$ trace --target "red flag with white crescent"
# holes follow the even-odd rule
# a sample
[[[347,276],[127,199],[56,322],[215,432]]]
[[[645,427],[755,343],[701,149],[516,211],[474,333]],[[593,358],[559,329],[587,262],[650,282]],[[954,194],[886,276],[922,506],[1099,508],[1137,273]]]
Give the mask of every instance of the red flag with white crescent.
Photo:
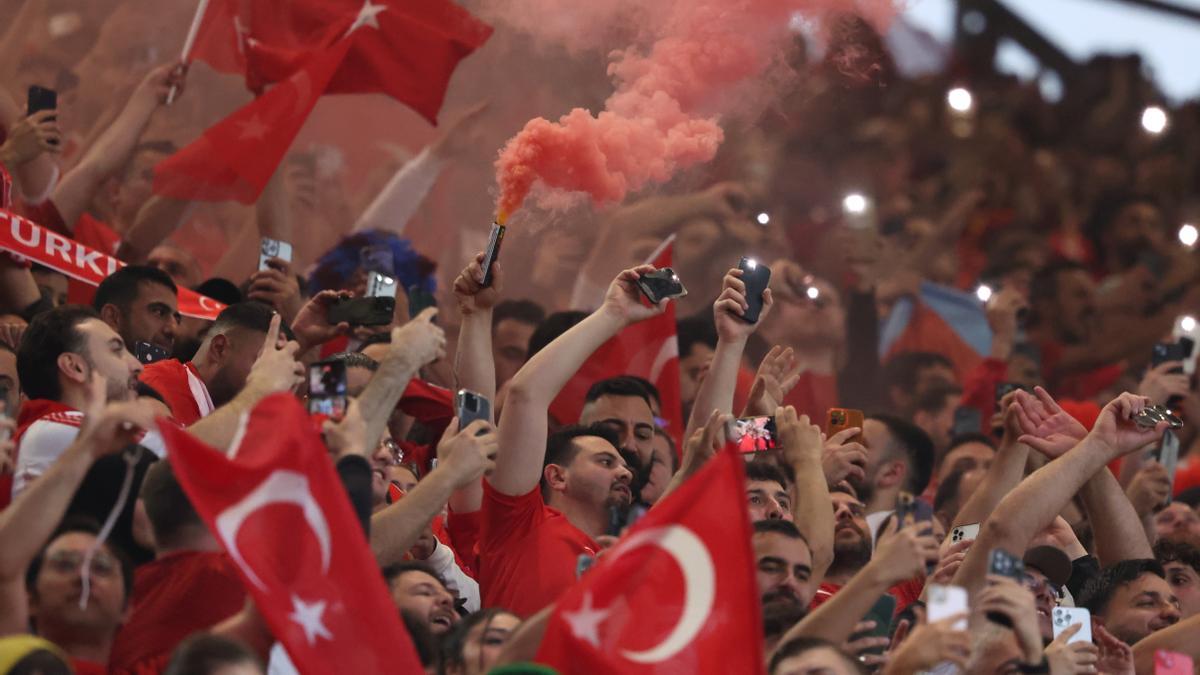
[[[597,381],[621,375],[637,375],[653,383],[658,389],[662,405],[662,416],[666,431],[676,440],[677,446],[681,447],[683,424],[675,302],[669,302],[663,313],[650,319],[628,326],[594,352],[559,393],[550,408],[550,413],[559,423],[566,424],[578,421],[588,388]],[[647,263],[661,269],[672,265],[674,234],[649,257]]]
[[[728,673],[761,673],[763,669],[761,613],[751,546],[751,528],[745,497],[743,458],[729,446],[678,489],[654,507],[570,589],[561,596],[550,619],[536,661],[576,675],[619,673],[626,675],[681,673],[724,675]]]
[[[417,673],[424,672],[375,561],[362,528],[326,450],[299,401],[282,392],[262,400],[242,421],[235,444],[227,456],[167,422],[159,423],[176,475],[199,515],[228,552],[274,636],[284,645],[292,661],[303,674],[352,673]]]

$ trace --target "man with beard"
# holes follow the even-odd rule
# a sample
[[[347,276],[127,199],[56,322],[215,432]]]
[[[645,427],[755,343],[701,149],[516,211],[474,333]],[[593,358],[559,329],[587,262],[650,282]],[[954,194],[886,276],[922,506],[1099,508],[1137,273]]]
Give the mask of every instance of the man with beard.
[[[22,386],[29,399],[21,408],[16,436],[17,450],[11,495],[14,499],[33,479],[43,474],[75,439],[97,380],[103,381],[105,402],[132,401],[136,396],[137,378],[143,367],[127,349],[121,337],[90,308],[68,305],[44,313],[36,317],[24,332],[17,356],[17,367]],[[163,450],[160,442],[142,441],[161,455]]]
[[[878,527],[893,511],[897,497],[903,492],[915,495],[921,494],[929,482],[934,462],[934,446],[929,436],[917,426],[901,419],[886,415],[875,415],[866,420],[863,427],[867,456],[864,480],[853,480],[852,484],[865,507],[868,541],[873,542]]]
[[[170,352],[174,349],[175,336],[181,321],[177,308],[177,287],[168,275],[155,268],[143,266],[126,266],[103,280],[97,289],[93,306],[105,322],[121,335],[127,349],[133,351],[137,342],[147,342]]]
[[[834,557],[823,582],[814,594],[809,609],[820,606],[843,586],[871,560],[872,552],[871,540],[868,532],[863,503],[846,491],[836,490],[830,493],[834,508],[835,527],[834,548]]]
[[[764,624],[772,624],[786,617],[781,630],[767,632],[782,634],[786,628],[803,617],[813,597],[813,571],[811,550],[799,529],[791,522],[780,519],[755,521],[752,545],[756,561],[756,574],[764,618]]]
[[[1080,605],[1088,608],[1112,634],[1131,646],[1153,633],[1179,622],[1181,615],[1180,602],[1165,579],[1165,571],[1157,561],[1150,559],[1138,560],[1122,560],[1104,569],[1099,576],[1090,580],[1081,594]]]
[[[609,426],[571,427],[547,437],[548,406],[590,355],[625,326],[661,314],[666,305],[644,306],[635,281],[655,268],[647,265],[622,272],[610,285],[602,306],[536,353],[513,378],[499,424],[499,450],[494,471],[485,478],[479,552],[483,564],[479,578],[485,606],[505,606],[524,618],[546,606],[576,581],[580,562],[598,554],[597,538],[610,533],[611,510],[627,508],[632,500],[630,485],[633,475],[618,450],[621,441]]]
[[[456,599],[433,569],[423,562],[411,561],[388,566],[383,570],[393,601],[403,614],[425,627],[436,637],[441,638],[450,632],[458,622],[460,617],[455,609]]]

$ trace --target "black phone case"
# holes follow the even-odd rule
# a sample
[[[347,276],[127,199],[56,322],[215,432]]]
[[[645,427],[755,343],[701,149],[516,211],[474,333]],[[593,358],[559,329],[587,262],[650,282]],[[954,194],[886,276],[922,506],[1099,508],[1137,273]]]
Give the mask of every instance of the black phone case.
[[[757,323],[763,307],[763,292],[767,289],[772,271],[767,266],[759,264],[752,268],[748,264],[748,260],[744,257],[739,264],[739,269],[743,270],[742,280],[746,288],[745,296],[748,307],[741,318],[749,323]]]
[[[493,284],[492,266],[498,259],[506,228],[505,226],[497,224],[493,224],[489,239],[488,245],[485,252],[485,257],[482,266],[483,272],[482,287],[489,287]]]
[[[686,295],[686,291],[675,275],[674,270],[670,268],[665,268],[652,273],[641,275],[635,283],[641,292],[652,305],[657,305],[663,298],[681,297]]]
[[[44,110],[55,110],[57,107],[57,92],[52,89],[46,88],[36,85],[31,85],[28,90],[27,99],[27,114],[31,115]]]
[[[377,297],[353,298],[338,300],[328,311],[328,322],[335,325],[339,323],[346,322],[351,325],[372,326],[390,324],[393,320],[395,308],[395,298],[384,296]]]

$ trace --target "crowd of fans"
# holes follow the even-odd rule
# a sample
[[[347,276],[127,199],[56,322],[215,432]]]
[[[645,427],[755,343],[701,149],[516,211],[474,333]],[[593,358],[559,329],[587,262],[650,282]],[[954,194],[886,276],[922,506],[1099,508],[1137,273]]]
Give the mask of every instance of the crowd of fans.
[[[400,233],[448,163],[463,162],[489,112],[472,109],[387,180],[358,217],[335,181],[315,190],[312,157],[291,157],[214,265],[186,234],[196,206],[151,194],[151,166],[174,146],[145,134],[173,87],[184,100],[185,68],[156,66],[83,140],[72,124],[96,102],[62,97],[58,111],[29,114],[0,91],[0,166],[13,200],[2,207],[128,263],[94,288],[7,254],[0,256],[0,404],[0,673],[260,673],[285,668],[230,559],[182,489],[153,420],[166,417],[220,451],[234,446],[237,420],[274,392],[308,396],[305,367],[320,360],[344,363],[349,409],[322,436],[350,494],[372,504],[366,535],[396,607],[429,673],[529,672],[550,607],[636,521],[706,465],[735,417],[773,416],[779,448],[745,454],[746,504],[753,553],[764,632],[761,657],[768,673],[1152,673],[1160,649],[1200,659],[1200,397],[1189,343],[1200,311],[1193,196],[1200,117],[1193,104],[1167,110],[1167,127],[1152,134],[1140,123],[1145,106],[1162,104],[1135,56],[1083,63],[1054,102],[1034,85],[992,72],[964,54],[937,77],[902,78],[870,29],[852,22],[819,63],[794,62],[802,76],[753,124],[731,123],[725,147],[696,191],[697,176],[532,236],[514,229],[490,286],[483,286],[483,252],[466,260],[453,248],[418,251]],[[665,311],[644,301],[635,282],[654,268],[639,263],[672,233],[674,267],[690,292],[675,300],[683,428],[671,428],[660,390],[636,373],[591,382],[579,419],[556,419],[551,404],[595,351],[623,329]],[[383,254],[400,288],[392,323],[371,328],[328,320],[339,299],[366,294],[365,250]],[[489,400],[493,418],[458,427],[451,399],[462,388]],[[178,290],[188,288],[228,305],[213,321],[179,315]],[[72,81],[69,53],[23,57],[61,90]],[[769,291],[750,298],[737,259],[754,257],[773,270]],[[1055,631],[1056,608],[1087,608],[1091,640],[1071,640],[1083,627]],[[259,237],[294,243],[294,254],[255,265]],[[948,587],[965,588],[967,603],[950,617],[930,618]],[[861,426],[829,428],[830,409],[868,412]],[[1157,419],[1144,421],[1154,405],[1170,409],[1183,427]],[[1024,568],[1007,576],[995,563],[998,549]],[[741,319],[751,301],[764,303],[757,323]],[[118,497],[129,465],[135,499]],[[370,471],[370,494],[348,477]],[[1175,441],[1179,461],[1158,461]]]

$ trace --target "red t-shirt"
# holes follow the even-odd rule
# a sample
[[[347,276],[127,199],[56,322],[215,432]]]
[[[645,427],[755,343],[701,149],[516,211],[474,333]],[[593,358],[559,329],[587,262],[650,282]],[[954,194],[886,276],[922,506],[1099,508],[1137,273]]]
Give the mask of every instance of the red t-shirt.
[[[483,514],[479,511],[461,514],[450,512],[443,526],[445,538],[438,532],[438,538],[453,549],[460,568],[473,578],[477,576],[478,564],[478,545]]]
[[[1042,374],[1054,396],[1059,399],[1070,399],[1082,401],[1090,400],[1115,383],[1124,372],[1124,366],[1120,364],[1105,365],[1086,371],[1067,374],[1059,372],[1059,367],[1066,349],[1064,345],[1055,341],[1044,341],[1039,344],[1042,363]]]
[[[140,376],[140,381],[156,390],[164,399],[171,410],[173,418],[184,427],[191,425],[203,418],[201,405],[211,406],[206,388],[200,394],[204,401],[198,401],[187,373],[191,370],[199,387],[204,386],[192,364],[171,359],[156,362],[145,367]]]
[[[918,578],[899,583],[888,589],[887,593],[893,596],[896,601],[893,617],[918,598],[924,586],[924,579]],[[815,609],[827,601],[844,586],[828,582],[822,582],[810,603],[809,610]]]
[[[110,658],[110,666],[115,673],[145,671],[147,666],[165,665],[175,647],[193,632],[206,629],[237,613],[244,605],[246,593],[235,566],[224,552],[181,551],[164,556],[136,569],[130,602],[131,616],[118,633]]]
[[[553,602],[577,580],[577,568],[580,554],[594,556],[601,549],[588,535],[570,523],[562,513],[545,505],[538,487],[524,495],[513,497],[498,492],[485,480],[479,550],[479,578],[483,607],[503,607],[525,619]]]

